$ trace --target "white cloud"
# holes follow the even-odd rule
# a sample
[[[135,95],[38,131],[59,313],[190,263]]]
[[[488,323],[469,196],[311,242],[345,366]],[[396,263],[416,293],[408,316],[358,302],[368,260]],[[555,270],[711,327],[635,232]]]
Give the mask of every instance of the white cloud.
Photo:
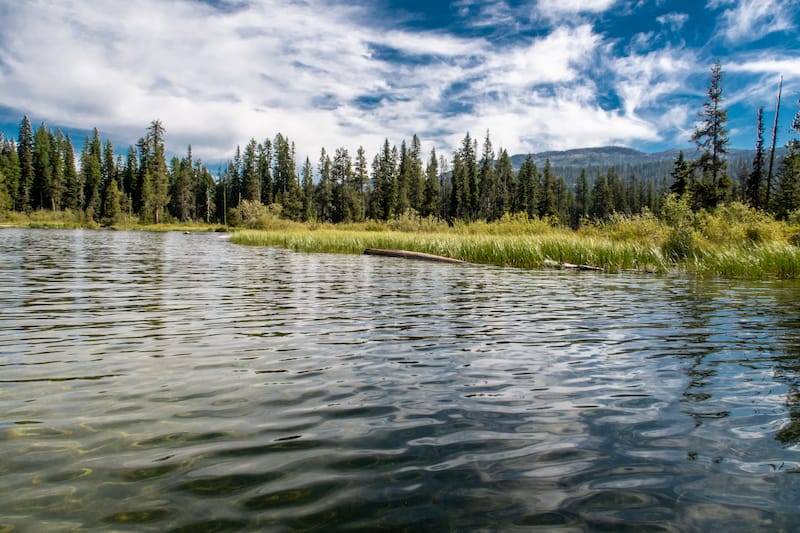
[[[618,0],[538,0],[536,6],[539,13],[548,18],[553,18],[560,17],[571,14],[586,13],[596,13],[603,12],[611,8]]]
[[[729,0],[714,0],[708,3],[708,7],[713,8],[721,7],[725,5],[733,5],[733,7],[725,10],[722,16],[722,23],[721,32],[727,41],[736,43],[756,41],[771,33],[793,29],[791,14],[792,8],[797,5],[797,0],[740,0],[736,3]]]
[[[736,62],[726,65],[725,69],[731,72],[762,73],[782,74],[786,77],[800,78],[800,58],[783,58],[765,57],[740,62]]]
[[[615,74],[617,92],[621,97],[626,116],[634,116],[644,108],[660,109],[659,101],[666,95],[670,94],[685,85],[685,78],[698,68],[692,53],[684,49],[674,49],[668,48],[639,55],[635,54],[619,57],[611,60],[611,67]]]
[[[522,89],[537,85],[551,83],[562,83],[572,81],[579,75],[579,67],[587,63],[591,57],[600,40],[599,36],[593,33],[589,24],[575,28],[559,27],[545,37],[534,41],[527,46],[521,46],[503,53],[495,54],[488,65],[490,72],[487,90],[500,89],[511,87]]]
[[[353,8],[314,1],[276,3],[258,0],[223,11],[192,1],[131,0],[126,3],[65,0],[55,3],[17,3],[4,6],[4,28],[0,36],[0,105],[45,118],[51,124],[79,128],[98,127],[105,134],[133,143],[152,119],[160,119],[166,127],[168,148],[181,154],[191,142],[196,156],[212,161],[230,158],[236,145],[282,132],[297,144],[299,158],[315,160],[321,146],[331,151],[343,145],[353,153],[360,144],[373,154],[387,137],[393,144],[419,133],[426,148],[436,143],[438,152],[447,156],[468,130],[477,135],[490,128],[495,144],[513,152],[657,140],[659,127],[645,110],[675,88],[691,62],[675,50],[626,57],[611,65],[611,81],[624,102],[619,111],[601,109],[598,82],[589,75],[600,61],[608,62],[608,42],[588,24],[556,26],[543,36],[503,47],[481,37],[460,37],[438,32],[383,31],[373,25],[359,24]],[[616,0],[565,1],[539,0],[538,8],[549,14],[596,12],[610,8]],[[383,59],[381,48],[413,60],[400,62]],[[504,9],[497,8],[491,16],[505,20]],[[359,97],[371,97],[372,105],[360,104]]]
[[[661,24],[669,27],[671,31],[676,32],[680,31],[689,18],[688,14],[682,13],[669,13],[657,17],[656,20]]]

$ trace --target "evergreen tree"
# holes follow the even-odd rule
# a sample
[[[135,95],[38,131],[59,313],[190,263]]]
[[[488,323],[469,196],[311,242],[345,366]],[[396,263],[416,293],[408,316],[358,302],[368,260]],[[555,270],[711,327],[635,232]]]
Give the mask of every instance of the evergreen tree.
[[[216,184],[214,178],[208,168],[202,165],[200,161],[195,162],[195,173],[196,178],[195,191],[195,207],[196,216],[208,223],[212,220],[216,206],[215,198],[216,194]]]
[[[762,185],[764,180],[765,170],[764,132],[763,115],[763,107],[759,107],[757,113],[757,135],[755,153],[752,164],[752,170],[746,178],[744,185],[744,200],[751,206],[755,208],[759,208],[763,206],[763,198]]]
[[[50,187],[48,193],[50,200],[50,207],[53,211],[63,209],[63,202],[65,191],[65,145],[67,141],[60,129],[50,136],[51,149],[50,158],[51,168]]]
[[[729,142],[728,133],[726,128],[727,116],[727,111],[722,105],[723,90],[721,85],[722,77],[722,69],[718,60],[712,67],[707,101],[703,105],[703,112],[699,115],[702,120],[693,134],[692,139],[703,152],[695,164],[701,174],[700,180],[695,181],[693,195],[696,208],[706,208],[713,207],[726,198],[730,192],[731,182],[726,170],[726,164],[725,155],[728,151],[727,147]]]
[[[439,178],[439,172],[436,151],[432,148],[430,158],[425,171],[425,182],[423,206],[420,213],[424,216],[439,216],[440,210],[441,194],[441,190]]]
[[[333,199],[334,211],[333,218],[334,222],[350,222],[355,219],[355,215],[358,209],[359,200],[354,185],[352,166],[352,161],[346,148],[338,148],[335,153],[331,170],[333,186]]]
[[[313,170],[309,158],[307,157],[302,170],[303,207],[303,221],[313,221],[317,219],[314,198]]]
[[[101,202],[100,187],[102,179],[102,166],[101,155],[102,149],[98,131],[95,128],[92,137],[86,136],[80,162],[84,202],[81,207],[86,213],[88,219],[94,219],[100,215],[101,209]]]
[[[30,204],[32,209],[42,209],[51,207],[51,201],[50,194],[52,174],[51,155],[52,151],[50,139],[50,135],[44,123],[41,123],[34,136],[34,143],[32,155],[33,169],[34,173],[30,196]]]
[[[62,202],[63,208],[72,211],[77,211],[81,209],[83,204],[83,183],[77,171],[73,145],[70,137],[68,134],[65,139],[63,160],[64,170],[64,197]]]
[[[365,149],[360,145],[357,151],[353,177],[355,181],[354,185],[357,191],[360,202],[355,219],[362,222],[366,216],[366,190],[369,180],[369,172]]]
[[[691,162],[686,160],[683,151],[680,151],[678,156],[675,161],[670,175],[672,179],[672,183],[670,187],[671,192],[676,194],[678,197],[682,197],[686,192],[690,190],[692,185],[692,175],[693,171]]]
[[[626,199],[626,189],[615,167],[610,167],[607,172],[607,180],[610,191],[611,190],[613,209],[612,207],[612,212],[623,213],[629,213],[629,208]]]
[[[373,163],[373,177],[374,189],[372,195],[371,215],[377,219],[386,220],[393,218],[396,214],[395,207],[397,203],[397,163],[398,153],[396,147],[390,148],[389,142],[386,138],[378,155],[375,156]]]
[[[165,130],[160,120],[153,120],[147,131],[148,145],[152,151],[147,159],[147,170],[150,178],[152,194],[151,195],[152,202],[150,208],[150,213],[152,213],[154,222],[158,224],[161,220],[164,209],[168,204],[170,198],[169,193],[169,179],[165,153],[164,138]]]
[[[528,154],[521,166],[518,175],[519,191],[516,211],[526,212],[530,218],[538,216],[539,212],[540,186],[540,177],[538,169],[533,159],[532,155]]]
[[[287,138],[280,133],[276,136],[273,146],[274,155],[273,180],[275,188],[275,197],[282,206],[284,215],[293,220],[301,220],[303,214],[301,192],[299,181],[296,170],[294,144]]]
[[[582,220],[588,217],[591,203],[591,192],[589,186],[587,174],[584,167],[576,184],[575,201],[575,207],[571,219],[571,226],[574,228],[578,228]]]
[[[497,176],[495,172],[494,163],[495,155],[490,138],[488,129],[484,141],[482,153],[478,166],[479,202],[478,217],[488,221],[499,219],[498,210],[498,193],[499,185]]]
[[[34,142],[32,127],[27,114],[21,122],[19,133],[17,140],[17,149],[20,172],[18,183],[19,187],[16,193],[16,201],[17,209],[28,211],[31,207],[31,196],[34,180],[33,152]]]
[[[517,177],[513,169],[510,157],[506,149],[501,149],[495,165],[494,171],[496,178],[496,209],[494,215],[494,220],[498,219],[507,213],[514,211],[513,199],[516,195],[517,191]]]
[[[542,177],[542,185],[538,208],[539,217],[558,216],[559,212],[558,205],[558,199],[556,187],[556,179],[549,159],[546,159]]]
[[[315,196],[316,204],[316,210],[320,220],[327,222],[333,221],[334,212],[333,199],[333,192],[332,161],[324,147],[321,150],[318,171],[320,177]]]
[[[242,198],[251,201],[261,202],[261,177],[258,171],[258,157],[259,147],[257,141],[252,137],[245,149],[242,164]]]
[[[273,157],[272,150],[272,143],[270,139],[266,139],[263,144],[259,144],[258,149],[257,171],[260,181],[260,191],[262,204],[269,205],[273,202],[273,183],[271,169],[271,162]]]
[[[399,165],[397,175],[397,188],[396,203],[394,209],[394,213],[398,215],[406,212],[411,206],[409,197],[409,193],[412,171],[412,159],[411,152],[407,147],[404,139],[401,143],[399,158]]]
[[[175,159],[177,163],[172,165],[173,169],[173,179],[171,189],[171,198],[170,203],[173,216],[182,222],[194,219],[196,198],[195,189],[195,172],[191,144],[187,149],[187,156],[180,160]]]
[[[773,209],[779,217],[785,218],[790,214],[800,209],[800,139],[791,139],[787,144],[788,152],[782,161],[778,177],[778,189],[774,199]],[[800,112],[798,112],[794,118],[792,125],[792,129],[798,134],[800,134]]]
[[[0,135],[1,142],[0,145],[0,213],[15,210],[17,206],[15,202],[19,188],[20,169],[19,158],[16,147],[9,139],[2,139],[2,135]]]
[[[121,194],[116,177],[112,177],[110,183],[108,184],[103,207],[103,221],[105,225],[111,225],[118,222],[122,211],[121,210],[120,202]]]
[[[596,220],[603,220],[608,218],[613,211],[613,194],[609,185],[607,176],[603,174],[598,174],[594,183],[591,196],[590,211],[590,216]]]
[[[141,208],[141,197],[140,182],[138,178],[139,174],[138,163],[134,146],[129,146],[124,165],[121,174],[121,188],[128,197],[127,202],[133,211],[138,213]]]
[[[103,199],[103,205],[106,206],[106,196],[109,191],[111,182],[116,180],[117,186],[117,190],[111,193],[115,195],[119,190],[119,179],[117,175],[117,169],[115,161],[114,150],[111,141],[107,139],[103,146],[101,169],[102,180],[101,183],[101,196]],[[103,210],[103,217],[108,216]],[[117,203],[119,203],[119,198],[116,198]]]
[[[412,138],[410,153],[410,171],[408,183],[409,187],[409,197],[410,207],[419,213],[422,210],[424,201],[425,191],[425,181],[426,179],[421,158],[421,141],[415,133]]]

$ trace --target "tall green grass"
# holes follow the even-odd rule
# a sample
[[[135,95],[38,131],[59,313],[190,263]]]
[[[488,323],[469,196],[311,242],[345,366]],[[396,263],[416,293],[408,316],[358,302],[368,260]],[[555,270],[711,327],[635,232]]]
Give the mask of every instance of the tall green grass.
[[[297,251],[360,254],[367,248],[397,249],[413,251],[449,257],[475,263],[524,268],[541,268],[547,259],[562,262],[597,266],[608,271],[618,271],[624,269],[666,271],[669,265],[657,248],[636,243],[618,242],[602,239],[585,239],[573,234],[559,232],[543,235],[499,235],[448,233],[427,233],[419,234],[391,231],[379,232],[319,229],[299,231],[266,231],[246,230],[234,232],[230,241],[240,244],[283,247]]]
[[[703,277],[748,278],[800,278],[800,228],[792,222],[779,221],[764,213],[736,203],[721,206],[712,212],[693,213],[685,200],[668,198],[660,218],[647,212],[636,216],[616,215],[605,221],[583,225],[578,231],[555,226],[552,220],[531,219],[524,215],[507,216],[496,222],[455,223],[452,227],[434,219],[424,219],[407,214],[393,221],[335,225],[330,224],[286,225],[261,231],[237,231],[232,238],[234,243],[283,247],[303,252],[362,253],[367,248],[401,249],[450,257],[475,263],[524,268],[542,268],[546,260],[598,267],[608,272],[627,270],[662,273],[676,271]]]

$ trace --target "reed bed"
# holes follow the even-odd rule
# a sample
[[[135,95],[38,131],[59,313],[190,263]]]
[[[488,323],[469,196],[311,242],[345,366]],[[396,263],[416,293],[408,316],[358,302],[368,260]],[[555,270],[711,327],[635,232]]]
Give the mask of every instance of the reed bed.
[[[595,238],[582,238],[574,234],[557,232],[543,235],[493,235],[462,233],[411,233],[391,231],[379,232],[319,229],[315,230],[285,232],[248,230],[238,231],[233,234],[231,241],[238,244],[282,247],[297,251],[360,254],[367,248],[397,249],[426,253],[459,259],[473,263],[524,268],[543,268],[546,258],[558,262],[595,266],[607,271],[632,270],[666,272],[670,266],[657,247]]]

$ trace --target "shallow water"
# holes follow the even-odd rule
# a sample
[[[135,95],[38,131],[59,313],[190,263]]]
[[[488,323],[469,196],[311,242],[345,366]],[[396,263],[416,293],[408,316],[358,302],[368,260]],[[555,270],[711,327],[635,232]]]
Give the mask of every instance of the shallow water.
[[[800,284],[786,281],[750,282],[525,270],[419,262],[368,256],[310,255],[275,249],[238,247],[216,234],[0,230],[0,531],[128,530],[132,531],[449,530],[664,530],[668,531],[793,530],[800,527]]]

